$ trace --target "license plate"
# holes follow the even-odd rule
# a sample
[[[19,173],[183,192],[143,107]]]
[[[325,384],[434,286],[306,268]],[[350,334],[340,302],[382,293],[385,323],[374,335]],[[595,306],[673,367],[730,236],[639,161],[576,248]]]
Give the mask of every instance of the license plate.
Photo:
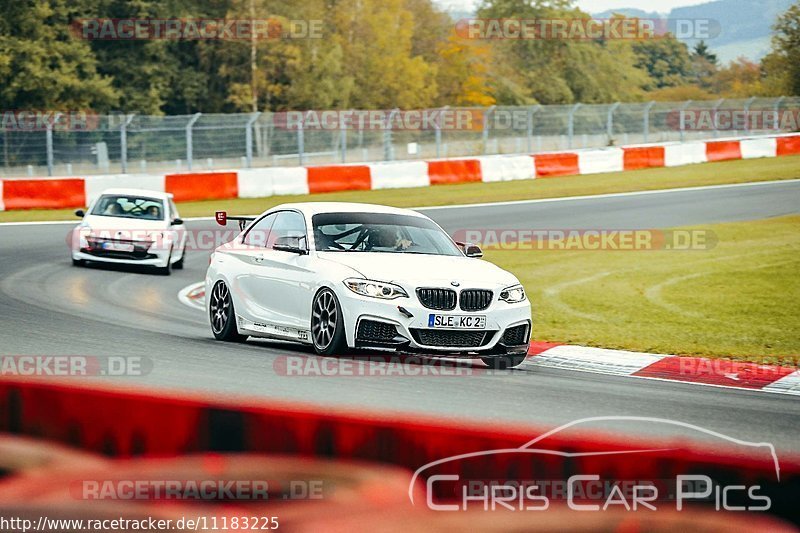
[[[110,242],[104,242],[103,245],[103,249],[108,251],[129,252],[134,252],[134,244],[129,244]]]
[[[436,329],[485,329],[486,325],[486,315],[452,315],[430,314],[428,321],[428,327]]]

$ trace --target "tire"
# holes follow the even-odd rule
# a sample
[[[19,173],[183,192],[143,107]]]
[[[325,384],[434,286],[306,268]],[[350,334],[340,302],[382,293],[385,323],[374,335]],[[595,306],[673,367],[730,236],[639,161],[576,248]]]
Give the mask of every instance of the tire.
[[[172,265],[172,268],[176,270],[182,270],[184,267],[184,262],[186,254],[186,249],[185,245],[184,245],[181,257],[181,259],[176,262]]]
[[[504,355],[480,358],[486,365],[493,369],[507,369],[515,367],[521,364],[526,358],[526,354],[514,354],[510,355]]]
[[[85,260],[75,259],[73,257],[72,261],[72,265],[77,267],[81,267],[85,266]]]
[[[311,338],[315,352],[320,355],[332,355],[341,354],[346,346],[346,340],[343,317],[340,303],[334,292],[328,288],[323,288],[316,295],[312,304],[311,329]]]
[[[166,266],[162,267],[156,267],[158,273],[165,276],[170,276],[172,267],[171,262],[172,250],[171,248],[166,264]]]
[[[244,342],[248,336],[239,334],[236,324],[234,307],[230,291],[224,281],[219,281],[215,284],[210,296],[209,309],[209,319],[213,335],[218,340],[229,342]]]

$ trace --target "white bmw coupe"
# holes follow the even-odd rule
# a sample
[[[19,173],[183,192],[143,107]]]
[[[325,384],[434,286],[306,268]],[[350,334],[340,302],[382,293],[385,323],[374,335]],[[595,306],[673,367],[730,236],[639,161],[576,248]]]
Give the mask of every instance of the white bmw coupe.
[[[414,211],[367,204],[314,202],[279,205],[254,218],[228,217],[223,211],[216,214],[220,225],[232,218],[249,225],[237,238],[213,251],[205,281],[207,311],[214,336],[221,341],[244,341],[248,336],[290,340],[312,345],[317,354],[343,354],[347,349],[360,348],[479,358],[494,368],[518,366],[526,357],[531,330],[531,309],[524,290],[515,276],[484,260],[479,246],[454,242],[432,219]]]

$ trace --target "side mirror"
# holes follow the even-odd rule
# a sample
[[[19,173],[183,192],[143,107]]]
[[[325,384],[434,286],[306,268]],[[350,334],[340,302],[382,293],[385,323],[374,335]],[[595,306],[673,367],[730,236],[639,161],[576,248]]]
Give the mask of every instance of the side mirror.
[[[272,248],[275,250],[299,254],[300,255],[306,255],[308,251],[305,246],[301,244],[301,240],[305,240],[304,236],[285,236],[281,237],[278,237],[275,241]]]
[[[174,226],[183,225],[184,223],[182,219],[181,218],[177,218],[173,220],[172,219],[171,225]]]
[[[80,209],[79,209],[75,211],[75,215],[78,217],[82,217],[81,218],[85,216],[85,214],[84,210]]]
[[[482,258],[483,254],[482,249],[477,245],[472,243],[456,242],[456,243],[463,252],[465,256],[472,258]]]

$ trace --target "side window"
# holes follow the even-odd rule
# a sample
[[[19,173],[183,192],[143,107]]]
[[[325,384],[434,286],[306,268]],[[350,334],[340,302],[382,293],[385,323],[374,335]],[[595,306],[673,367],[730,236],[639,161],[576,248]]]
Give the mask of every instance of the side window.
[[[278,216],[272,228],[267,244],[267,248],[272,248],[277,238],[290,236],[293,237],[302,237],[306,235],[306,229],[304,217],[299,213],[292,211],[283,211],[278,213]]]
[[[248,229],[246,234],[243,240],[243,244],[252,246],[265,247],[270,239],[270,231],[277,217],[278,213],[273,213],[261,219]]]
[[[177,208],[175,203],[174,203],[173,199],[169,198],[169,205],[172,213],[171,217],[171,221],[172,220],[176,219],[181,217],[180,216]]]

